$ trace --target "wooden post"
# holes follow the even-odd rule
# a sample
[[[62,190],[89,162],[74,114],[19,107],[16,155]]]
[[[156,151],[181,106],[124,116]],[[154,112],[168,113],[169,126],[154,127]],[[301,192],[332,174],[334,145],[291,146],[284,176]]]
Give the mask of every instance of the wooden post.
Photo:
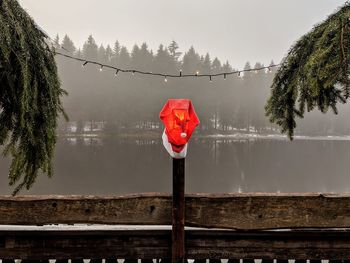
[[[172,263],[184,263],[185,251],[184,240],[185,210],[185,158],[177,159],[173,158],[173,186],[172,209]]]

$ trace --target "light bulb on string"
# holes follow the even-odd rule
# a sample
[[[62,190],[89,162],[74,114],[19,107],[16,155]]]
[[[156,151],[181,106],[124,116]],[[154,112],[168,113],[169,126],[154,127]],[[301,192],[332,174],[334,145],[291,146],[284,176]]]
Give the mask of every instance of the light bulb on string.
[[[119,71],[119,69],[117,69],[115,73],[115,76],[116,78]]]
[[[213,82],[212,80],[212,76],[210,74],[209,79],[210,80],[208,81]]]
[[[165,76],[164,81],[165,82],[169,81],[167,80],[167,76]]]
[[[195,70],[194,73],[182,74],[182,69],[179,69],[179,75],[170,75],[170,77],[179,77],[177,78],[186,77],[209,77],[210,81],[211,81],[213,77],[218,76],[223,76],[225,81],[228,77],[227,75],[235,76],[237,74],[238,77],[243,77],[246,75],[245,72],[259,73],[262,69],[264,73],[269,73],[274,72],[273,67],[279,67],[284,64],[280,64],[271,64],[268,66],[263,66],[254,68],[238,70],[234,71],[223,72],[218,74],[210,75],[205,73],[201,75],[199,70]],[[168,76],[162,73],[154,73],[151,71],[145,72],[134,69],[121,69],[111,66],[103,64],[97,61],[90,60],[86,60],[76,57],[61,53],[56,52],[57,55],[61,55],[68,58],[73,59],[80,62],[82,67],[85,67],[88,63],[98,66],[96,67],[100,66],[99,71],[102,72],[104,67],[116,70],[115,75],[119,74],[119,71],[127,73],[132,73],[133,77],[136,73],[142,75],[148,75],[161,76],[165,77],[165,82],[167,82]],[[247,73],[248,75],[251,73]]]

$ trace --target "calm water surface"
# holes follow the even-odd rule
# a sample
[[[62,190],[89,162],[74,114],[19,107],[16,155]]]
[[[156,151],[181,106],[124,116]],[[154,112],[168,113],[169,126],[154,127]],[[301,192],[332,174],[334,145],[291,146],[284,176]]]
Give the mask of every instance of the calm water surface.
[[[186,192],[193,192],[339,192],[350,192],[350,175],[349,171],[350,157],[350,141],[344,140],[296,140],[292,142],[285,140],[271,139],[243,140],[217,139],[193,139],[190,144],[186,165]],[[143,192],[171,192],[171,159],[163,148],[160,139],[81,138],[60,138],[56,148],[55,167],[55,176],[49,180],[46,176],[41,175],[32,190],[22,192],[22,194],[121,194]],[[7,175],[9,160],[0,158],[0,194],[10,194],[12,189],[8,186]]]

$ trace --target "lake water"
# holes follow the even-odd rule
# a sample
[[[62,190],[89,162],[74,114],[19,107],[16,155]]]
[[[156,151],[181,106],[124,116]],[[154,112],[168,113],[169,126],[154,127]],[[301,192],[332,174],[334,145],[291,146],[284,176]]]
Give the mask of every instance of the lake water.
[[[186,160],[186,192],[216,193],[221,192],[350,192],[350,140],[306,139],[298,139],[291,142],[285,139],[252,139],[248,140],[226,139],[207,139],[193,138],[189,146],[188,156]],[[145,192],[171,192],[172,175],[171,170],[172,161],[163,147],[160,139],[132,139],[88,137],[84,138],[60,138],[56,149],[54,177],[50,179],[42,175],[38,179],[34,187],[29,191],[23,191],[22,194],[121,194]],[[7,176],[9,160],[0,158],[0,194],[10,194],[12,190],[8,185]]]

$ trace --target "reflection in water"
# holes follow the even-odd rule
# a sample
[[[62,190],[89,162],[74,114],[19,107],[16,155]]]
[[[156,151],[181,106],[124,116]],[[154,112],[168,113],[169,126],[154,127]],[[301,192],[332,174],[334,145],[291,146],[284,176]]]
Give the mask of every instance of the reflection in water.
[[[203,139],[195,137],[190,143],[188,155],[186,162],[186,192],[193,192],[346,192],[350,190],[350,179],[347,168],[350,160],[350,141],[333,140],[296,140],[292,142],[285,140],[272,140],[267,139],[257,140]],[[163,148],[161,139],[119,138],[79,137],[77,138],[61,138],[57,144],[55,162],[55,176],[51,179],[41,176],[31,191],[22,194],[119,194],[143,192],[171,192],[171,159]],[[12,189],[8,187],[7,174],[10,160],[0,159],[0,194],[10,194]]]

